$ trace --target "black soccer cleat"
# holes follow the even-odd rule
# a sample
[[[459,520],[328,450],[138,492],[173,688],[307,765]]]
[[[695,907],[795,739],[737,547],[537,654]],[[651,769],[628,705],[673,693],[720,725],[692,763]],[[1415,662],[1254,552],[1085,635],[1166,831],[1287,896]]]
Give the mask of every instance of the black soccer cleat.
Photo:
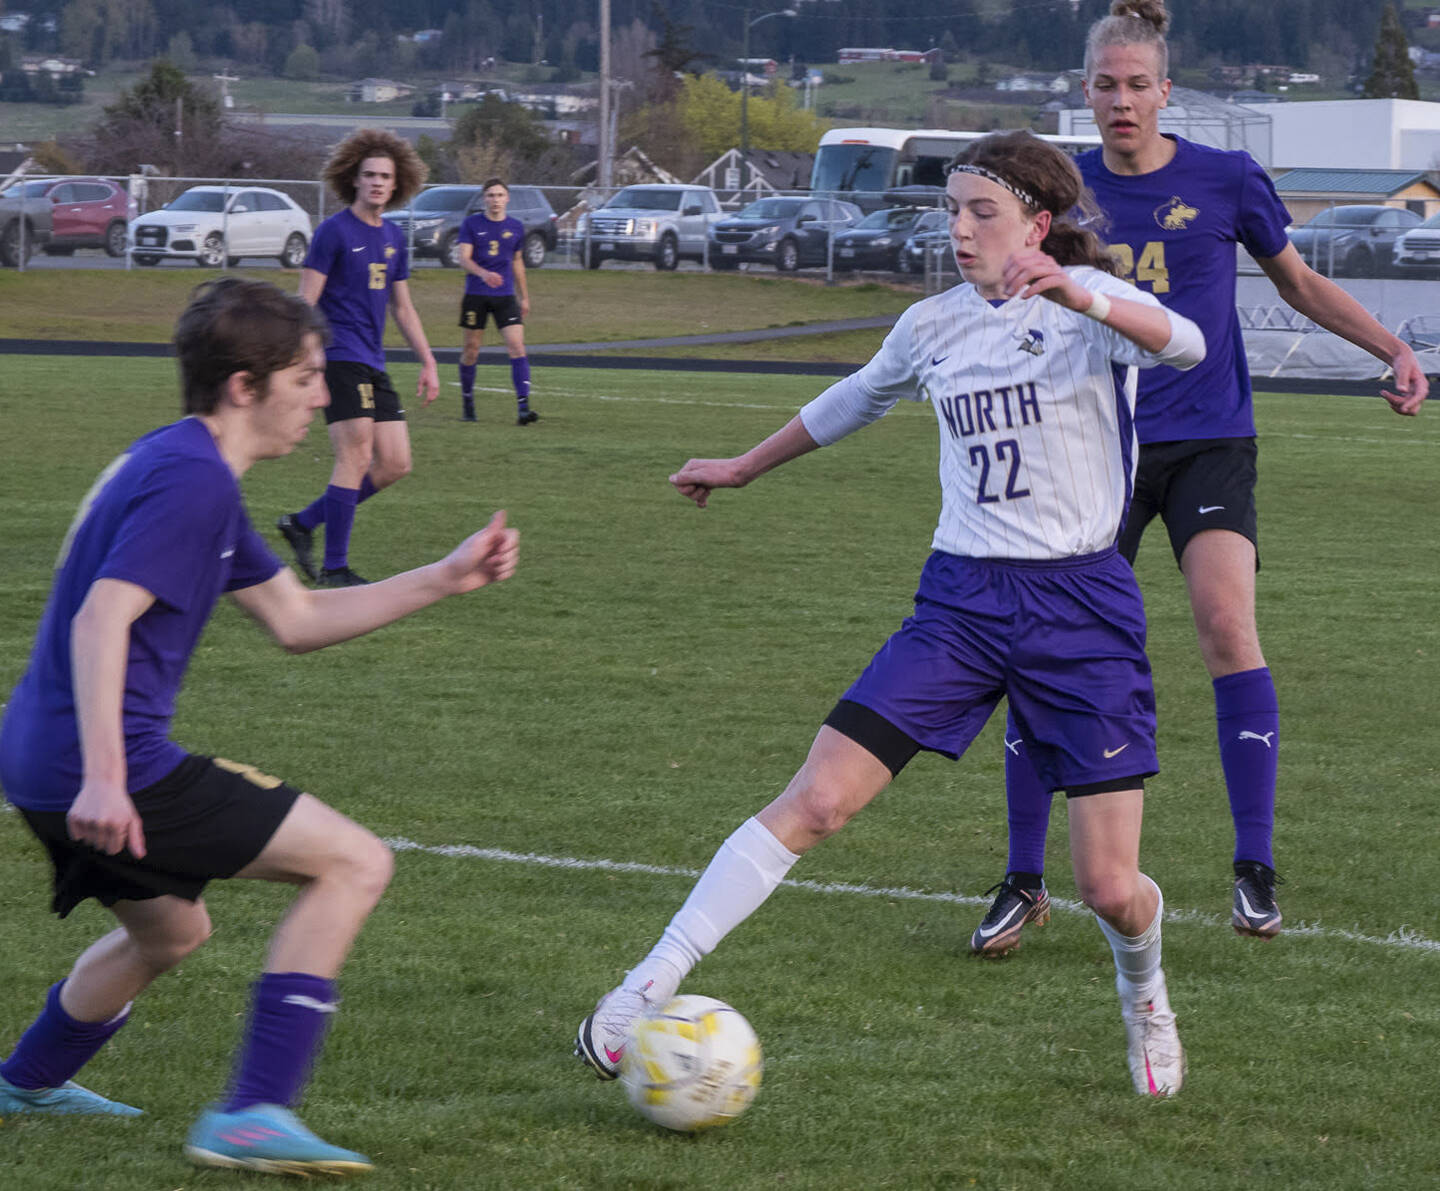
[[[1275,886],[1282,880],[1274,870],[1262,863],[1250,861],[1239,861],[1234,864],[1235,877],[1233,891],[1232,928],[1240,935],[1268,939],[1280,933],[1283,918],[1275,899]]]
[[[318,580],[318,586],[324,588],[341,588],[367,585],[368,581],[346,566],[339,568],[328,568],[321,571]]]
[[[970,943],[971,952],[977,956],[999,958],[1018,948],[1021,931],[1026,924],[1033,922],[1039,927],[1048,922],[1050,915],[1050,897],[1043,883],[1035,890],[1027,889],[1015,883],[1008,873],[1004,880],[986,891],[986,895],[997,894],[989,910],[973,934]]]
[[[518,413],[516,423],[519,427],[531,424],[539,420],[539,416],[537,412],[531,409],[527,409]]]
[[[300,526],[292,514],[280,515],[275,526],[293,552],[298,566],[307,578],[314,583],[319,577],[314,561],[313,532]]]

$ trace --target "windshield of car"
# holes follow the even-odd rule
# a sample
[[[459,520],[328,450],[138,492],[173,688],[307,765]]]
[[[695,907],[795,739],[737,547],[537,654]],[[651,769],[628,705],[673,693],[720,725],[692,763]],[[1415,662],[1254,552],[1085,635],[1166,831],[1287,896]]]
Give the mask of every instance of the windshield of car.
[[[928,211],[920,217],[913,230],[916,234],[924,232],[938,231],[947,228],[948,216],[944,211]]]
[[[166,209],[176,211],[188,211],[214,213],[220,213],[223,209],[224,195],[219,191],[209,191],[191,190],[182,194],[169,204]]]
[[[806,200],[800,199],[767,198],[752,203],[738,213],[737,218],[744,219],[785,219],[794,216]]]
[[[438,212],[464,210],[472,192],[465,189],[442,187],[428,190],[417,196],[412,205],[412,210],[416,212]]]
[[[605,206],[609,208],[621,208],[645,210],[659,210],[674,211],[679,210],[682,192],[634,187],[629,187],[616,194]]]
[[[1342,207],[1328,209],[1317,214],[1304,226],[1315,227],[1346,226],[1352,227],[1369,225],[1374,222],[1382,212],[1373,210],[1363,210]]]
[[[36,197],[43,196],[49,187],[53,185],[53,181],[31,181],[15,187],[4,193],[14,197]]]
[[[902,207],[875,211],[868,215],[856,225],[856,229],[874,229],[897,230],[909,226],[916,217],[916,208]]]
[[[1440,212],[1438,212],[1408,230],[1415,230],[1415,228],[1422,228],[1431,230],[1440,229]]]

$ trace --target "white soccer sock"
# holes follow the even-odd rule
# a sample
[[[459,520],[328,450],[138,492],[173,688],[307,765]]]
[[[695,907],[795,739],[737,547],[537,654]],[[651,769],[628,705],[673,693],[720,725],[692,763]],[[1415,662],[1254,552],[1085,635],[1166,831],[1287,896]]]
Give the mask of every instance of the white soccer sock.
[[[1161,925],[1163,917],[1163,895],[1152,879],[1142,873],[1139,878],[1156,889],[1157,905],[1154,919],[1140,935],[1133,938],[1123,935],[1097,915],[1096,920],[1111,946],[1117,973],[1117,990],[1123,1000],[1149,1000],[1157,994],[1163,979],[1161,971]]]
[[[643,991],[652,1004],[668,1002],[688,972],[730,932],[761,906],[800,857],[789,850],[756,818],[748,819],[723,843],[658,942],[643,961],[627,974],[623,987]]]

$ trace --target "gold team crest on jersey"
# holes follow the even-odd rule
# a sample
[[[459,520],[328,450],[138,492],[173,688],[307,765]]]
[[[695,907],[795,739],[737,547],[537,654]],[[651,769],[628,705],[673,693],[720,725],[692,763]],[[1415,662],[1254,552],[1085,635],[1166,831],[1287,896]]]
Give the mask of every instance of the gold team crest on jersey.
[[[1156,223],[1163,229],[1169,231],[1185,230],[1200,214],[1198,209],[1185,203],[1179,196],[1173,196],[1170,200],[1155,209],[1154,216]]]
[[[507,230],[502,233],[501,238],[502,240],[505,239],[513,238],[513,231]]]

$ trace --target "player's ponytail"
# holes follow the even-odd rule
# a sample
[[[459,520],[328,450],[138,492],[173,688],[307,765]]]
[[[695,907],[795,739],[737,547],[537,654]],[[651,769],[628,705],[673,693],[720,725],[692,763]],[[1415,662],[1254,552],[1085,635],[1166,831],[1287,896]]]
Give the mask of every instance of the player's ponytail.
[[[1052,215],[1051,227],[1040,248],[1063,266],[1087,265],[1112,274],[1117,271],[1114,260],[1092,226],[1100,224],[1100,210],[1085,185],[1074,162],[1065,153],[1028,132],[994,133],[968,145],[957,155],[952,165],[976,167],[1016,195],[1031,215],[1045,209]]]
[[[1170,24],[1170,18],[1164,0],[1113,0],[1108,15],[1092,24],[1087,36],[1084,63],[1084,73],[1087,80],[1091,77],[1094,58],[1101,48],[1113,45],[1149,45],[1155,49],[1157,56],[1157,79],[1168,78],[1168,46],[1164,36]]]

